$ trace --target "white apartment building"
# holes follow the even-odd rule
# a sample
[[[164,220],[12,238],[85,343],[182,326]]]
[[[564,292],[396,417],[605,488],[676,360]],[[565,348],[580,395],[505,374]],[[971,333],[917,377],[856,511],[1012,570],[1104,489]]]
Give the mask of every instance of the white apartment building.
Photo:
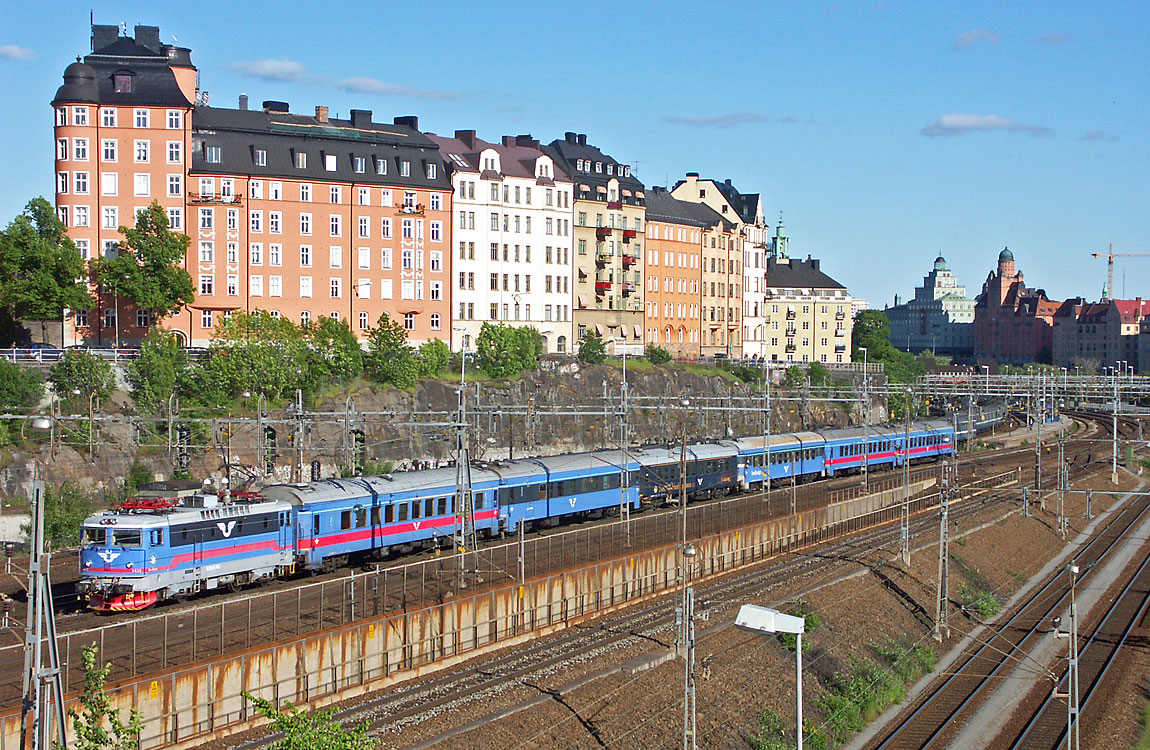
[[[440,148],[444,160],[453,171],[454,211],[452,226],[452,350],[473,349],[484,321],[534,327],[543,335],[546,353],[573,353],[571,312],[572,288],[572,182],[530,136],[504,136],[499,144],[478,139],[474,130],[457,130],[453,138],[427,134]]]

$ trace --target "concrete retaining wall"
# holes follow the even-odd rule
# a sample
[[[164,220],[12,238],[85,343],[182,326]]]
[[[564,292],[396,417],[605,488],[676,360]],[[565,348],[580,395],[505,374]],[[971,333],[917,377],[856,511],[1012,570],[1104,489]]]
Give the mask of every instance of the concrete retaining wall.
[[[164,747],[190,748],[202,743],[208,734],[218,737],[253,727],[260,721],[240,694],[244,690],[272,701],[319,706],[352,697],[459,662],[495,647],[500,648],[568,627],[577,622],[674,590],[676,582],[677,547],[668,546],[451,600],[422,609],[379,616],[291,641],[255,648],[224,659],[192,665],[172,672],[109,687],[114,706],[127,710],[135,706],[144,717],[141,750]],[[776,518],[699,540],[693,577],[697,580],[843,534],[898,519],[902,495],[900,488],[781,518]],[[19,709],[0,716],[0,750],[13,750],[19,746]],[[935,505],[937,495],[912,500],[912,511]],[[935,484],[934,479],[915,483],[915,494]]]

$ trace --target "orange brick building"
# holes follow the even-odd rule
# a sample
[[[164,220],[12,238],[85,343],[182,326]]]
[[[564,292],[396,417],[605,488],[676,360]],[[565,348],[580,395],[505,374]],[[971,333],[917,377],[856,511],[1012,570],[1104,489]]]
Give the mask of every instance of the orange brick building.
[[[703,233],[720,220],[719,215],[707,206],[678,200],[663,188],[654,187],[647,194],[647,273],[645,323],[647,343],[661,346],[677,357],[699,358],[700,354],[701,255]]]
[[[326,316],[346,320],[360,337],[385,312],[403,322],[413,343],[435,338],[450,340],[450,252],[451,185],[436,145],[419,132],[415,117],[399,117],[391,124],[374,123],[371,111],[352,110],[348,119],[329,118],[327,107],[316,107],[314,116],[290,114],[285,103],[265,101],[262,110],[249,110],[243,96],[238,110],[210,107],[199,95],[189,50],[160,43],[158,27],[136,26],[134,38],[121,36],[116,26],[92,26],[92,54],[68,67],[53,103],[56,113],[57,208],[82,252],[93,259],[120,240],[117,226],[133,224],[135,212],[156,199],[167,211],[173,227],[191,238],[185,265],[197,288],[196,301],[164,322],[192,346],[205,346],[218,318],[237,310],[266,310],[300,323]],[[114,289],[98,289],[98,309],[70,316],[63,344],[133,342],[143,336],[152,321],[118,298]]]

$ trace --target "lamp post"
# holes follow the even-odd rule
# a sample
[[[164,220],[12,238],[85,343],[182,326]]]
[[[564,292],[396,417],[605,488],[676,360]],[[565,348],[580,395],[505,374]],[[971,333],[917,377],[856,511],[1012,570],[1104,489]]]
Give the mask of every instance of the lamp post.
[[[629,486],[628,432],[628,418],[627,397],[628,391],[626,361],[627,362],[626,337],[615,338],[616,348],[622,352],[622,375],[620,405],[620,447],[621,455],[620,478],[620,518],[624,521],[625,543],[627,547],[631,547],[630,520],[630,506],[627,498]]]
[[[791,633],[796,635],[796,664],[797,750],[803,750],[803,710],[802,687],[802,636],[805,630],[805,618],[782,613],[772,609],[755,605],[747,604],[741,607],[735,621],[736,626],[740,629],[761,634]]]
[[[1053,696],[1066,698],[1068,703],[1066,749],[1071,750],[1080,750],[1080,727],[1078,623],[1076,600],[1076,583],[1079,567],[1072,563],[1066,566],[1071,578],[1070,591],[1071,599],[1069,613],[1070,622],[1068,631],[1060,631],[1061,617],[1054,618],[1055,636],[1068,638],[1068,665],[1066,694],[1059,693],[1056,684]]]
[[[863,354],[864,373],[863,382],[863,397],[864,401],[863,408],[864,423],[863,444],[862,469],[862,485],[864,494],[868,490],[869,448],[869,387],[867,365],[867,361],[868,351],[867,347],[860,346],[859,349]]]
[[[761,343],[762,353],[763,377],[765,388],[765,403],[763,449],[763,467],[769,514],[769,499],[771,488],[771,480],[770,471],[771,467],[769,446],[771,430],[771,396],[770,392],[771,380],[771,371],[765,355],[765,338],[766,334],[764,329],[764,339]]]
[[[684,701],[683,724],[683,750],[695,750],[697,746],[696,708],[694,670],[695,656],[695,635],[693,611],[694,597],[693,588],[690,584],[691,564],[698,553],[693,544],[682,544],[679,548],[684,567],[683,594],[680,613],[681,623],[681,642],[684,658]]]

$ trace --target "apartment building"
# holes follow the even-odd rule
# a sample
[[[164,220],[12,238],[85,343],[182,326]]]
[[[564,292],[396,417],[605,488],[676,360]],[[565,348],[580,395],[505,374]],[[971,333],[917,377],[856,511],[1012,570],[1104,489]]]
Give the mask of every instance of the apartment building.
[[[135,38],[121,36],[116,26],[93,26],[92,54],[66,68],[65,81],[52,102],[56,110],[57,172],[72,179],[58,178],[57,204],[73,236],[90,258],[112,247],[121,239],[116,227],[133,224],[135,212],[156,199],[167,209],[172,228],[192,238],[184,264],[196,285],[196,301],[163,323],[191,346],[205,346],[217,321],[237,310],[265,310],[303,324],[324,315],[346,321],[361,338],[384,312],[401,321],[413,343],[450,336],[450,227],[452,188],[436,144],[421,134],[415,117],[398,117],[390,124],[375,123],[369,110],[352,110],[348,119],[331,118],[327,107],[317,106],[313,115],[292,114],[285,102],[266,101],[260,110],[251,110],[242,96],[237,110],[212,107],[196,90],[197,74],[188,50],[160,44],[158,27],[137,27]],[[134,327],[117,321],[132,308],[103,288],[95,318],[78,314],[72,319],[74,342],[107,343],[112,327],[120,341],[139,340],[151,323],[143,312],[134,312]],[[80,141],[96,180],[84,179],[84,193],[75,192],[76,140]]]
[[[631,169],[587,142],[587,135],[567,132],[563,139],[554,141],[543,149],[574,182],[572,242],[572,320],[576,342],[590,329],[615,344],[607,346],[610,353],[640,354],[644,346],[644,291],[645,203],[644,185],[631,174]]]
[[[646,216],[646,283],[645,326],[647,343],[664,347],[676,357],[698,358],[701,352],[702,256],[704,232],[722,220],[709,206],[677,200],[664,188],[652,187],[647,195]]]
[[[573,182],[530,135],[506,136],[496,143],[478,139],[474,130],[456,130],[453,137],[427,135],[436,144],[453,174],[455,218],[452,231],[454,320],[451,341],[453,350],[472,349],[484,321],[533,326],[542,335],[547,353],[572,352],[572,265]]]
[[[975,357],[993,357],[1002,363],[1021,364],[1036,362],[1049,363],[1052,359],[1054,317],[1063,303],[1048,299],[1044,290],[1027,287],[1022,270],[1016,270],[1014,255],[1007,247],[999,254],[996,270],[989,272],[974,306],[973,347]]]

